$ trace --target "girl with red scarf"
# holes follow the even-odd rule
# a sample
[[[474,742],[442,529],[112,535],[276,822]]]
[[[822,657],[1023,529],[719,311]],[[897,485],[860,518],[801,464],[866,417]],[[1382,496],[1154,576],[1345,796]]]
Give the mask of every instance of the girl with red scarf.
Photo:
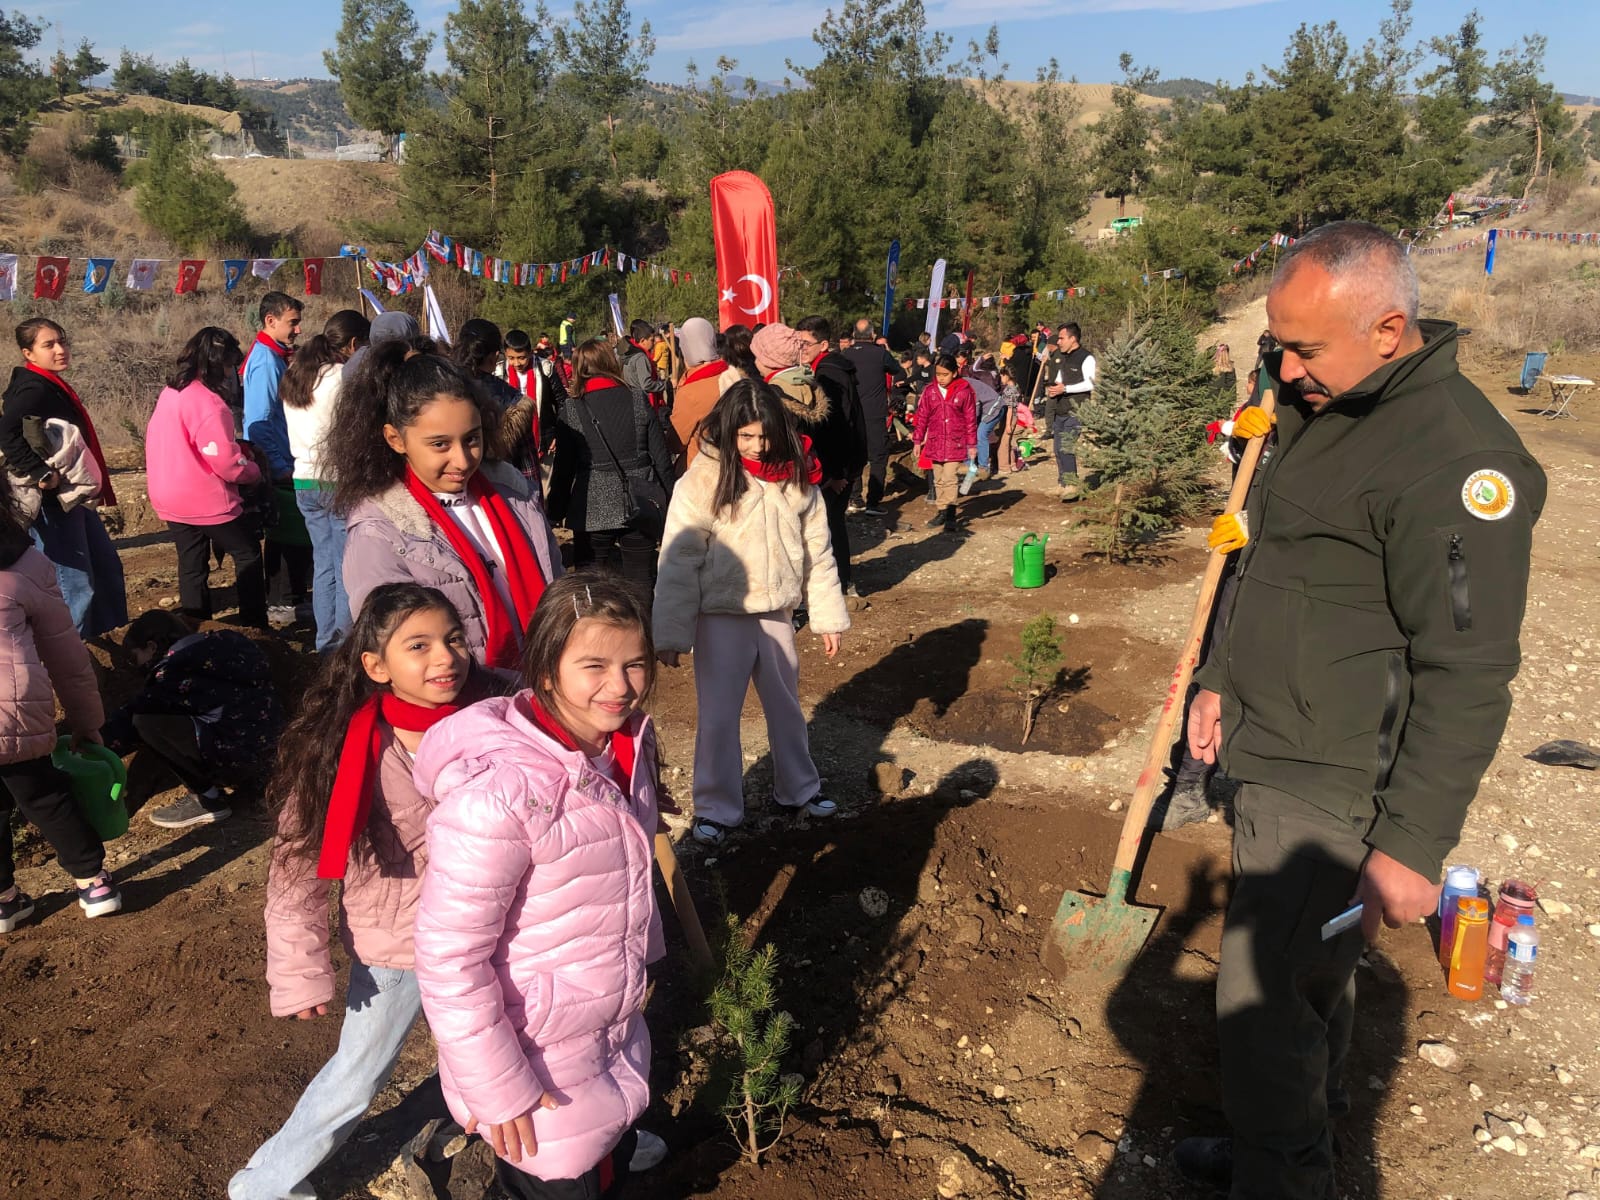
[[[488,460],[482,392],[460,368],[434,353],[431,340],[385,341],[374,346],[343,383],[327,448],[337,480],[334,505],[348,523],[343,574],[352,609],[358,609],[375,586],[388,582],[411,582],[437,588],[458,608],[472,654],[492,669],[514,673],[525,631],[546,585],[561,573],[561,559],[536,485],[511,466]]]
[[[351,965],[339,1049],[312,1081],[282,1129],[258,1149],[227,1186],[231,1200],[271,1200],[311,1193],[305,1179],[338,1148],[389,1076],[422,1006],[413,967],[413,927],[427,860],[425,830],[432,804],[412,783],[413,758],[427,728],[492,690],[495,680],[474,669],[458,614],[439,591],[410,584],[388,584],[373,590],[346,640],[332,652],[285,735],[295,751],[281,755],[267,795],[278,810],[278,835],[270,862],[266,910],[267,970],[273,1015],[308,1021],[327,1014],[336,990],[329,944],[329,896],[333,880],[342,880],[339,928]]]
[[[63,326],[43,317],[25,320],[14,331],[25,363],[16,369],[0,403],[0,448],[10,472],[27,480],[42,493],[42,503],[30,533],[35,543],[55,567],[57,581],[79,634],[86,639],[128,623],[123,567],[111,541],[93,506],[117,503],[97,434],[82,401],[62,374],[70,365],[70,349]],[[54,495],[62,476],[42,457],[27,435],[37,422],[59,419],[76,426],[98,467],[104,485],[92,501],[65,510]]]
[[[819,774],[810,755],[805,717],[799,702],[794,610],[803,603],[829,657],[837,655],[841,635],[851,625],[832,552],[826,510],[818,486],[823,471],[770,384],[743,378],[728,388],[701,426],[700,451],[676,486],[668,509],[653,610],[653,633],[661,662],[676,667],[681,653],[693,650],[698,710],[692,836],[703,845],[716,846],[744,819],[740,714],[752,677],[764,711],[775,770],[773,802],[785,813],[832,817],[837,805],[822,795]]]

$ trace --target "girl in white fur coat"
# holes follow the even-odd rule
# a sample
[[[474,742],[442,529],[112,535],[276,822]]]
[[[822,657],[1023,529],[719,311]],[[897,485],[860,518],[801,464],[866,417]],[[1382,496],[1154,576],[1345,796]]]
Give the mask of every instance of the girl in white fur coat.
[[[799,700],[793,612],[803,601],[828,656],[834,656],[850,623],[831,548],[825,507],[816,485],[821,468],[786,414],[778,394],[760,380],[742,379],[728,389],[702,424],[700,451],[674,490],[666,518],[653,609],[654,639],[661,662],[676,667],[680,654],[693,649],[698,711],[693,793],[695,841],[715,847],[744,819],[740,714],[752,678],[762,705],[774,764],[774,803],[785,812],[829,818],[837,805],[822,795],[820,778],[809,752],[806,722]]]

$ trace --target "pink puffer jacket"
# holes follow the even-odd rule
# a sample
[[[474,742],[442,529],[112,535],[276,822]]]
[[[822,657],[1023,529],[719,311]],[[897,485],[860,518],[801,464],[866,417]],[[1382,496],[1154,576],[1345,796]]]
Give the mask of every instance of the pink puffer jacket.
[[[54,565],[31,545],[19,551],[13,546],[0,553],[0,763],[18,763],[49,755],[57,744],[55,696],[58,692],[72,730],[80,735],[97,731],[104,723],[104,712],[90,657],[74,626],[58,586]]]
[[[340,896],[340,939],[348,954],[366,965],[410,970],[413,966],[413,929],[426,861],[426,820],[433,806],[413,785],[411,758],[385,725],[369,822],[370,851],[352,852]],[[332,881],[318,878],[316,856],[283,857],[274,851],[269,869],[266,906],[267,970],[273,1016],[286,1017],[333,1000],[335,976],[329,949],[329,898]]]
[[[967,379],[953,379],[947,390],[942,390],[936,381],[928,384],[918,402],[914,419],[913,439],[916,444],[923,447],[924,456],[931,462],[965,461],[975,450],[977,442],[977,403],[975,394]]]
[[[539,1153],[514,1165],[544,1180],[575,1178],[596,1165],[643,1112],[648,1102],[649,1038],[641,1012],[646,990],[646,963],[661,956],[663,942],[650,879],[657,814],[654,732],[647,717],[632,718],[637,760],[629,796],[595,770],[583,752],[567,750],[533,722],[526,694],[481,702],[435,725],[425,736],[414,768],[417,787],[438,802],[428,824],[429,860],[415,932],[416,970],[427,1017],[438,1044],[441,1082],[455,1118],[500,1124],[532,1111]],[[553,1111],[535,1108],[546,1091],[560,1102]]]

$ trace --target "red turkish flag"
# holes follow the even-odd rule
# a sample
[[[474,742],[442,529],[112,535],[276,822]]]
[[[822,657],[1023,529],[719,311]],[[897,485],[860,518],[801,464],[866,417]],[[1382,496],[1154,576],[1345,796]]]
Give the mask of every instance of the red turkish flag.
[[[738,170],[712,178],[710,188],[719,298],[719,319],[723,328],[736,324],[752,325],[779,321],[778,272],[774,205],[768,189],[756,175]]]
[[[178,295],[187,294],[197,290],[199,280],[206,260],[181,260],[179,266],[174,291]]]
[[[313,258],[304,260],[305,295],[321,295],[323,290],[322,285],[323,269],[325,260],[321,258]]]
[[[39,257],[36,266],[33,298],[38,299],[59,300],[62,296],[66,281],[70,260],[64,257]]]

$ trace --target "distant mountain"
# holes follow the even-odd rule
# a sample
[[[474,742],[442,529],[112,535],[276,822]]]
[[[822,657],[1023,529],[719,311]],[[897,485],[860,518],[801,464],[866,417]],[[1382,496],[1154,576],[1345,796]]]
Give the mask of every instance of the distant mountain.
[[[1215,84],[1188,77],[1181,77],[1176,79],[1161,80],[1143,89],[1144,94],[1158,98],[1171,99],[1189,99],[1208,101],[1215,97]]]
[[[1585,96],[1567,93],[1562,93],[1561,96],[1564,103],[1570,106],[1591,106],[1600,105],[1600,98],[1592,95]]]
[[[242,95],[274,116],[291,149],[306,152],[332,151],[339,145],[366,139],[366,135],[353,121],[344,103],[338,84],[331,80],[302,78],[285,81],[271,80],[237,80],[236,85]]]

